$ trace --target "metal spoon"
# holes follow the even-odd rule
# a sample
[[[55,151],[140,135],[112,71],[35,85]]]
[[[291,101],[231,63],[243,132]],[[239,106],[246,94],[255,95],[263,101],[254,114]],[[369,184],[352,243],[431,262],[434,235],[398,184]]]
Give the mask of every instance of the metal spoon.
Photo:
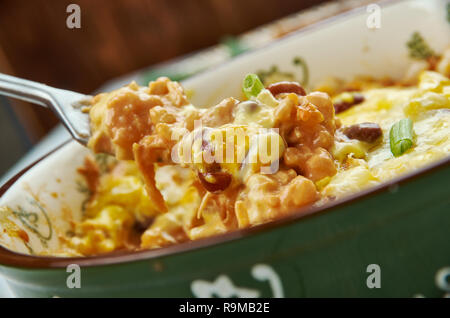
[[[73,138],[85,146],[90,138],[89,116],[87,112],[83,111],[85,107],[89,106],[90,102],[91,96],[65,90],[55,88],[39,83],[0,73],[0,95],[3,95],[23,100],[46,107],[52,110],[69,131]]]

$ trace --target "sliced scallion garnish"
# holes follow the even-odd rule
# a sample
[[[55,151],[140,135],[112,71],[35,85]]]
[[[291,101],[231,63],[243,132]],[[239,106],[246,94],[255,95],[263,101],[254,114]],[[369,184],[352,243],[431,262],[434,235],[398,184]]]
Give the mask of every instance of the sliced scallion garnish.
[[[256,74],[247,74],[243,82],[242,89],[245,96],[249,99],[253,97],[255,97],[260,93],[263,88],[264,90],[264,85]]]
[[[391,151],[396,158],[401,155],[410,148],[412,147],[413,143],[413,134],[414,136],[413,128],[413,124],[410,118],[406,118],[399,121],[392,126],[390,130],[390,147]]]

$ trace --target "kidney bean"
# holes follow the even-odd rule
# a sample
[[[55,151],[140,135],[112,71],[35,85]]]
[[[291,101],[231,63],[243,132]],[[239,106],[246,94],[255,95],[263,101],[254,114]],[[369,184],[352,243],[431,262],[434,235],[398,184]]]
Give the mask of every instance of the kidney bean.
[[[374,123],[367,122],[344,127],[343,126],[342,131],[349,139],[355,139],[366,142],[371,143],[377,140],[382,134],[382,130],[378,124]]]
[[[232,178],[230,174],[226,172],[221,171],[217,171],[215,172],[208,172],[204,173],[202,172],[198,172],[198,177],[200,181],[206,190],[210,192],[215,193],[221,192],[228,188],[232,180]],[[214,182],[211,182],[206,179],[214,179]]]
[[[307,94],[306,93],[304,89],[300,84],[296,82],[282,81],[283,82],[279,82],[272,84],[270,84],[267,88],[272,94],[273,96],[277,96],[278,94],[285,93],[294,93],[298,95],[304,96]]]
[[[353,100],[350,102],[342,100],[338,101],[334,103],[335,112],[336,114],[344,111],[358,104],[362,103],[365,99],[364,95],[363,95],[359,93],[354,93],[353,96]]]

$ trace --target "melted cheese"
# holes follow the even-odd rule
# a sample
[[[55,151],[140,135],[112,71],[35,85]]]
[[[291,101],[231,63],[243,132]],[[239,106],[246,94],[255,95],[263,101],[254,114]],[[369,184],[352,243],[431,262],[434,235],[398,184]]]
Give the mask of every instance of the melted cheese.
[[[341,167],[338,173],[322,191],[325,196],[340,196],[358,191],[371,185],[385,181],[406,173],[447,156],[450,152],[450,80],[438,73],[427,71],[421,74],[418,87],[412,88],[390,88],[374,89],[363,92],[365,98],[364,102],[338,115],[344,125],[350,125],[365,122],[374,122],[379,124],[383,131],[383,140],[372,149],[353,141],[352,145],[336,145],[334,158],[342,160],[347,155],[357,158],[365,158],[367,163],[356,167]],[[415,136],[414,146],[401,156],[395,158],[390,150],[389,131],[393,124],[406,117],[412,119]],[[340,157],[335,154],[340,150]],[[345,146],[347,151],[341,150]]]

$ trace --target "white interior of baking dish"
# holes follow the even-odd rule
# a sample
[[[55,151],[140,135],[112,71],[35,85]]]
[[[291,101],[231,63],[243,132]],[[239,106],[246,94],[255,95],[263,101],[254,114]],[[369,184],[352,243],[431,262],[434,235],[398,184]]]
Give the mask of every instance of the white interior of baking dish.
[[[192,102],[196,105],[212,105],[229,96],[240,97],[240,89],[243,77],[247,74],[269,69],[275,64],[281,72],[291,72],[298,75],[298,80],[302,79],[302,70],[291,62],[298,56],[305,61],[309,71],[309,87],[313,87],[326,77],[332,76],[350,80],[359,75],[368,75],[378,78],[388,76],[395,79],[402,77],[411,61],[406,43],[417,30],[436,52],[442,52],[450,43],[450,23],[447,19],[446,0],[413,0],[411,1],[394,1],[394,3],[379,6],[380,28],[369,28],[366,24],[374,21],[374,7],[362,7],[300,30],[260,50],[243,54],[231,61],[192,77],[184,81],[185,87],[193,90]]]

